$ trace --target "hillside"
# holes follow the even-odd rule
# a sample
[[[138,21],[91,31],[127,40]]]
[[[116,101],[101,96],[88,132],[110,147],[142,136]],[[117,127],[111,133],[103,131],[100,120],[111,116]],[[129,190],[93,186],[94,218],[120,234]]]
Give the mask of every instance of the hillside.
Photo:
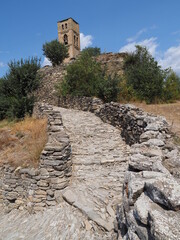
[[[66,66],[71,63],[70,61],[70,63],[62,64],[58,66],[54,67],[50,66],[46,66],[42,68],[38,71],[41,77],[41,81],[40,85],[38,89],[35,93],[36,98],[37,96],[37,101],[45,101],[45,102],[50,104],[57,105],[58,103],[58,99],[56,95],[55,85],[59,82],[61,82],[63,79],[66,73]],[[113,75],[117,74],[117,75],[121,76],[123,72],[123,65],[124,57],[127,55],[124,53],[105,53],[107,54],[102,54],[97,57],[96,58],[97,62],[101,63],[102,69],[106,69],[107,73],[108,74]]]
[[[33,154],[33,149],[28,150],[32,143],[36,146],[43,127],[35,122],[32,126],[31,131],[37,130],[37,140],[29,133],[30,122],[22,126],[15,125],[11,129],[2,128],[2,157],[9,151],[11,157],[15,164],[8,158],[4,158],[0,167],[0,199],[1,221],[0,231],[4,239],[8,240],[14,237],[27,239],[85,239],[110,240],[135,239],[140,240],[157,239],[165,239],[172,240],[179,239],[180,225],[179,226],[180,217],[179,213],[180,207],[180,149],[175,143],[171,128],[164,117],[148,113],[130,104],[121,104],[117,102],[104,103],[101,99],[93,97],[75,96],[57,97],[55,93],[55,86],[57,82],[62,80],[66,72],[64,64],[56,67],[45,67],[39,70],[41,77],[41,83],[39,88],[36,92],[37,99],[43,103],[35,103],[34,114],[37,118],[47,117],[47,139],[44,143],[38,164],[31,166],[27,164],[23,166],[22,161],[28,162]],[[122,55],[107,54],[101,58],[102,67],[106,67],[109,72],[114,66],[118,73],[123,74]],[[177,112],[175,116],[177,121],[179,103],[172,105],[162,105],[157,107],[156,113],[160,113],[160,109],[167,111],[171,110],[170,114]],[[142,106],[154,112],[154,105]],[[31,152],[26,161],[22,158],[27,152]],[[29,136],[30,141],[26,141],[27,146],[23,144]],[[8,219],[17,219],[10,223]],[[46,122],[43,128],[46,129]]]
[[[169,124],[172,131],[180,137],[180,101],[175,102],[177,103],[161,104],[153,104],[149,105],[142,103],[140,103],[136,102],[132,104],[134,104],[138,107],[139,107],[146,111],[157,115],[161,115],[165,117],[166,117],[167,120]]]
[[[39,161],[40,155],[47,141],[47,119],[38,119],[27,117],[26,116],[25,120],[18,122],[12,122],[4,121],[0,122],[0,166],[3,166],[5,164],[9,164],[13,166],[20,167],[18,166],[24,167],[31,166],[37,167]]]

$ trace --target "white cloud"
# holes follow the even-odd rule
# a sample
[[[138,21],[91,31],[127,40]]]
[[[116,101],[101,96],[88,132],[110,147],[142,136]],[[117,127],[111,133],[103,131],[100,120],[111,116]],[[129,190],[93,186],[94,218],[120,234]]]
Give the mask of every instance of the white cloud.
[[[164,68],[166,68],[171,67],[179,76],[180,74],[180,45],[176,46],[173,46],[166,50],[161,59],[159,59],[159,64]]]
[[[171,67],[179,76],[180,74],[180,44],[177,46],[173,46],[169,48],[164,52],[160,54],[157,50],[158,45],[157,40],[158,39],[154,37],[150,37],[152,38],[141,40],[143,41],[134,41],[130,43],[127,44],[120,49],[119,52],[132,52],[136,50],[135,45],[139,45],[147,47],[148,51],[150,52],[153,57],[155,57],[161,67],[162,66],[163,69]]]
[[[170,34],[174,35],[179,35],[180,34],[180,30],[176,31],[175,31]]]
[[[86,36],[82,33],[80,33],[80,38],[81,50],[82,50],[87,47],[91,46],[92,44],[93,37],[90,35],[86,35]]]
[[[128,43],[133,42],[138,39],[140,35],[141,35],[148,30],[145,28],[144,28],[142,29],[136,33],[136,35],[127,39],[127,42],[130,42]]]
[[[37,35],[35,36],[39,37],[43,34],[39,32],[35,34]]]
[[[135,51],[136,47],[135,49],[135,45],[140,45],[146,47],[147,47],[148,51],[154,56],[156,55],[156,50],[158,45],[156,41],[158,39],[154,37],[151,37],[151,38],[140,41],[134,41],[129,43],[122,47],[121,48],[119,51],[120,52],[131,52]]]
[[[153,30],[158,28],[159,27],[155,24],[153,24],[150,28],[150,30]]]
[[[5,67],[5,64],[2,62],[0,62],[0,67]]]
[[[46,66],[49,65],[47,66],[52,66],[52,64],[45,56],[42,64],[42,67]]]
[[[9,54],[9,51],[1,51],[0,49],[0,54]]]

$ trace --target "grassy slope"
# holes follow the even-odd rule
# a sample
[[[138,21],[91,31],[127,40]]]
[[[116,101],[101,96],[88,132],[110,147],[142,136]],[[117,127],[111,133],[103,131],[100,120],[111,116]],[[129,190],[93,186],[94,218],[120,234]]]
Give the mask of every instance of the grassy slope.
[[[40,155],[42,150],[43,150],[44,146],[47,141],[47,130],[46,132],[47,124],[47,119],[36,119],[28,117],[23,121],[17,122],[17,123],[4,120],[0,122],[0,164],[6,163],[10,163],[16,166],[37,166]]]
[[[167,120],[171,127],[171,130],[175,133],[180,137],[180,101],[179,101],[175,103],[165,104],[156,104],[148,105],[144,103],[132,103],[135,105],[138,107],[139,107],[148,112],[155,113],[153,114],[165,116]]]

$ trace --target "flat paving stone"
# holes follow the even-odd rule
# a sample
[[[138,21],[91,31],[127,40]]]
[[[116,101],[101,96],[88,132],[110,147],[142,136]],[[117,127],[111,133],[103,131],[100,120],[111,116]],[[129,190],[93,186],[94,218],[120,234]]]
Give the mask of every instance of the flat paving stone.
[[[70,138],[72,149],[72,158],[73,168],[72,179],[69,186],[62,192],[63,198],[62,202],[41,212],[31,215],[24,211],[15,210],[7,214],[1,211],[0,218],[0,240],[14,240],[18,239],[35,240],[46,240],[50,239],[55,240],[98,239],[107,239],[112,240],[117,239],[117,235],[114,231],[114,226],[113,222],[116,221],[115,215],[117,204],[120,204],[122,200],[122,187],[124,179],[124,175],[127,168],[127,155],[129,151],[128,146],[123,141],[120,135],[120,130],[102,121],[92,113],[55,107],[53,108],[62,113],[63,123]]]

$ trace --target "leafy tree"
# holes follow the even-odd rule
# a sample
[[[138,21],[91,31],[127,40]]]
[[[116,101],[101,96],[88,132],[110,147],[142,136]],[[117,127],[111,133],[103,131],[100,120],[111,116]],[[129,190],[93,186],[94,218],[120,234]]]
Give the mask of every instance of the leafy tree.
[[[43,44],[43,55],[44,55],[51,61],[53,66],[54,66],[58,65],[62,63],[64,59],[69,57],[68,50],[68,49],[65,45],[61,43],[60,43],[57,39],[50,42],[45,42],[47,43]]]
[[[119,92],[119,86],[120,78],[115,75],[114,77],[110,76],[107,76],[105,70],[101,68],[100,63],[96,62],[94,58],[90,55],[88,51],[83,51],[80,56],[77,60],[67,67],[67,74],[64,79],[64,81],[60,83],[56,86],[57,88],[57,94],[60,96],[65,96],[69,95],[76,96],[85,96],[90,97],[95,96],[101,98],[104,102],[117,101],[117,97]]]
[[[12,118],[23,118],[27,112],[28,113],[31,114],[32,112],[34,101],[33,91],[38,87],[39,83],[39,79],[37,75],[37,71],[40,67],[40,59],[34,58],[24,60],[22,59],[19,61],[12,61],[8,64],[9,68],[8,72],[4,78],[0,80],[0,119],[7,117]]]
[[[83,48],[82,53],[86,53],[93,57],[93,56],[97,56],[101,54],[101,49],[97,47],[89,47],[84,49]]]
[[[180,79],[176,74],[175,72],[174,72],[170,69],[168,73],[164,83],[163,94],[164,101],[172,101],[176,100],[180,98]]]
[[[105,102],[117,101],[117,99],[119,92],[119,87],[121,79],[116,75],[114,76],[105,76],[103,80],[101,81],[99,89],[98,97],[99,97]]]
[[[3,78],[1,78],[0,81],[0,119],[2,119],[6,117],[6,113],[8,108],[9,108],[10,104],[7,100],[7,99],[4,89],[4,83],[5,83]]]
[[[156,101],[157,99],[161,99],[162,97],[163,85],[163,81],[165,77],[165,73],[154,59],[149,53],[147,49],[144,47],[140,46],[136,46],[136,51],[133,53],[129,54],[126,58],[124,68],[125,66],[125,75],[127,79],[127,84],[132,86],[138,99],[143,100],[144,100],[148,103],[152,103]]]
[[[67,67],[67,74],[65,77],[64,81],[58,87],[60,96],[61,95],[65,95],[84,96],[96,96],[98,95],[100,82],[102,81],[103,75],[102,70],[100,64],[95,61],[87,52],[83,52],[79,58],[77,60]]]
[[[9,70],[4,79],[7,80],[6,85],[6,92],[8,87],[11,95],[26,96],[34,91],[38,87],[39,83],[39,79],[37,79],[37,72],[40,67],[40,59],[31,57],[33,58],[25,59],[26,60],[21,59],[20,61],[12,61],[8,64]]]
[[[136,99],[134,90],[131,85],[128,85],[127,82],[127,78],[126,80],[125,76],[122,76],[120,80],[119,87],[118,85],[119,89],[119,90],[117,98],[118,102],[124,102],[135,101],[138,99]]]

